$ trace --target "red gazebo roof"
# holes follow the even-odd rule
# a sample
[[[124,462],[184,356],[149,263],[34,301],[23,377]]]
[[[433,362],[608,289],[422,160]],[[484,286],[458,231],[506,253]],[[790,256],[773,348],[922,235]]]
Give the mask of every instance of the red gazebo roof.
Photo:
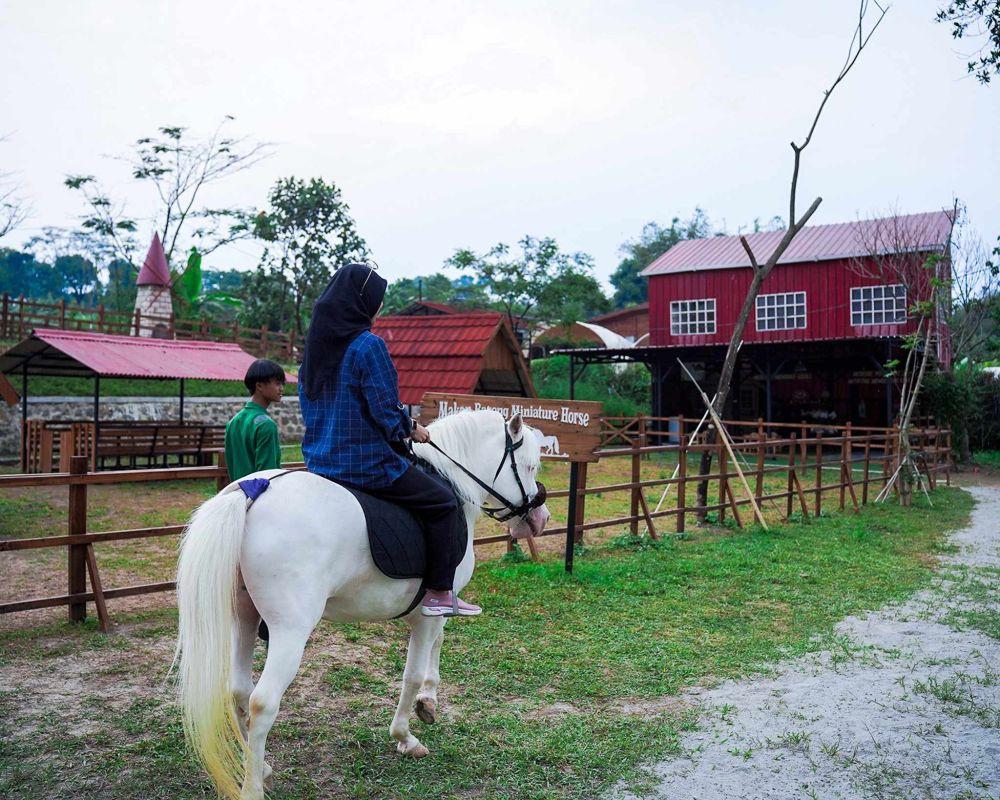
[[[27,362],[29,374],[171,379],[243,380],[246,371],[255,358],[233,343],[175,340],[49,329],[35,329],[31,336],[8,350],[0,358],[0,372],[11,374]],[[286,372],[286,378],[292,383],[297,379]]]

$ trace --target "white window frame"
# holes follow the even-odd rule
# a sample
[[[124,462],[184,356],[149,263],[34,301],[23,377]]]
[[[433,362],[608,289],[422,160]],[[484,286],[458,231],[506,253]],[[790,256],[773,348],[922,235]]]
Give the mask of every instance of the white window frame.
[[[906,322],[908,311],[906,290],[904,284],[888,284],[882,285],[851,287],[849,296],[851,327],[861,327],[902,324]],[[886,317],[891,311],[894,316]],[[892,290],[891,296],[887,291]]]
[[[672,336],[707,335],[715,334],[717,329],[716,302],[715,298],[701,298],[697,299],[670,301],[670,328]]]
[[[760,332],[795,330],[802,330],[807,328],[807,304],[805,290],[781,293],[761,294],[757,296],[755,306],[756,329]],[[801,313],[795,311],[801,306]],[[794,324],[788,324],[790,320]]]

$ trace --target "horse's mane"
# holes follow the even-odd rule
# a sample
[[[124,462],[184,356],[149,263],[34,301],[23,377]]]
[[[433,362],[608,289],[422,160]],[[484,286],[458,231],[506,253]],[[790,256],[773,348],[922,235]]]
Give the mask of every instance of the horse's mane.
[[[491,429],[498,430],[505,422],[500,412],[489,410],[470,410],[456,413],[436,420],[428,425],[434,443],[457,461],[472,469],[472,463],[482,457],[481,446],[484,433]],[[484,491],[442,454],[425,445],[415,444],[414,451],[433,466],[447,476],[463,501],[479,505],[482,501]],[[525,427],[527,453],[540,449],[537,440]],[[497,464],[503,455],[502,447],[495,454]],[[484,476],[488,483],[490,476]]]

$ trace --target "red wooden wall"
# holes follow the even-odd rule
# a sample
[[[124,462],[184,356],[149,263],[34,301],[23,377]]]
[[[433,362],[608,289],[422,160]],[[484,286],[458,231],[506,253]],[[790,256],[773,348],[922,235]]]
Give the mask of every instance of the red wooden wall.
[[[649,276],[650,344],[654,346],[684,346],[728,343],[752,276],[749,267],[684,272]],[[744,342],[764,343],[773,342],[829,340],[897,336],[915,330],[915,321],[891,325],[851,326],[850,288],[895,282],[860,274],[851,267],[850,259],[778,265],[764,282],[761,293],[806,292],[806,327],[802,329],[758,332],[754,310],[745,329]],[[670,301],[714,298],[716,302],[716,330],[715,334],[672,335],[670,327]],[[907,306],[912,305],[914,298],[907,296]]]

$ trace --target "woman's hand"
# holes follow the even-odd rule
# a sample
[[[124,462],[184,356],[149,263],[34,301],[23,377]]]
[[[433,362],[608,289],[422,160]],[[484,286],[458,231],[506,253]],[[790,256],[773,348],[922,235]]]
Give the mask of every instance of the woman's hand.
[[[421,443],[426,443],[430,441],[430,434],[427,428],[418,423],[417,422],[411,435],[412,442]]]

